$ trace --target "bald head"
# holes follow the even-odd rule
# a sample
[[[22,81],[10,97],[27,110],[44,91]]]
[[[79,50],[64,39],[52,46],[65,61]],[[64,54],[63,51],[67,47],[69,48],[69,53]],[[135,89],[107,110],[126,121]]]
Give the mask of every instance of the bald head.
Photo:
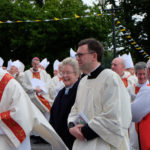
[[[125,68],[125,64],[123,59],[119,57],[117,58],[115,58],[112,62],[112,67],[111,67],[113,71],[114,71],[118,74],[120,75],[118,76],[122,76],[124,74]]]

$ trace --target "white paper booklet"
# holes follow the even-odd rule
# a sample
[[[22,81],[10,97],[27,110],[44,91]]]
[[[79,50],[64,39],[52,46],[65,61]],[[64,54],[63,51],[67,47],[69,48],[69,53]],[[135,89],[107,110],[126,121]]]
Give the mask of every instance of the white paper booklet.
[[[89,121],[85,115],[81,112],[80,112],[76,118],[75,123],[76,124],[82,124],[83,125],[88,124]]]
[[[36,78],[33,78],[31,81],[32,88],[35,89],[38,87],[43,91],[46,93],[48,93],[48,91],[45,87],[45,83],[42,81]]]

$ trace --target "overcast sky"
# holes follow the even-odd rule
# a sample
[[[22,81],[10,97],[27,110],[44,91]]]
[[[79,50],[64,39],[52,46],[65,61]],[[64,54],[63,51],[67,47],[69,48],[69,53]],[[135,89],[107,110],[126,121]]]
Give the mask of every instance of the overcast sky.
[[[91,6],[92,4],[92,2],[98,1],[96,0],[83,0],[83,2]]]

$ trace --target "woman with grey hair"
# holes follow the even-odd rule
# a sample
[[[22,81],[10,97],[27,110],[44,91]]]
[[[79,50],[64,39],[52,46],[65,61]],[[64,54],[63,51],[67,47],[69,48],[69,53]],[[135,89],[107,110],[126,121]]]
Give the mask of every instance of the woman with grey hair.
[[[79,82],[79,69],[78,62],[74,59],[70,57],[65,59],[62,62],[62,79],[65,85],[65,87],[59,92],[54,101],[54,103],[51,109],[51,113],[50,122],[58,134],[62,139],[66,145],[67,145],[70,150],[72,149],[73,141],[74,143],[75,138],[69,133],[67,125],[67,119],[71,109],[75,101],[77,89]]]

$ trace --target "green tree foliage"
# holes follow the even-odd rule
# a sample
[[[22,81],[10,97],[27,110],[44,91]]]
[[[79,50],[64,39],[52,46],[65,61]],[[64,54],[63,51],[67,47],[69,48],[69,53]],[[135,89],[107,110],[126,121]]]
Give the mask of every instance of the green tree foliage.
[[[150,41],[149,43],[150,37],[150,30],[149,26],[150,22],[150,1],[148,0],[126,0],[122,3],[121,7],[121,11],[116,15],[118,15],[121,22],[131,34],[131,35],[138,44],[150,55]],[[142,61],[148,61],[133,47],[128,45],[130,44],[125,40],[124,41],[125,51],[124,49],[123,53],[126,51],[130,51],[134,58],[135,62]],[[132,17],[136,15],[144,16],[144,19],[141,21],[137,21],[140,19],[136,19]]]
[[[10,21],[24,20],[22,21],[31,20],[37,20],[54,19],[54,17],[61,18],[71,18],[57,21],[33,23],[25,23],[0,24],[0,41],[1,57],[3,57],[5,61],[5,65],[9,59],[15,60],[17,59],[21,60],[24,64],[29,66],[31,61],[32,57],[37,56],[41,58],[41,59],[46,57],[51,63],[51,67],[54,60],[57,59],[61,60],[68,56],[69,56],[69,51],[71,47],[75,50],[77,49],[77,43],[82,39],[90,37],[93,37],[103,42],[103,41],[107,40],[107,36],[110,31],[110,20],[108,16],[104,17],[93,15],[101,12],[96,4],[93,8],[83,4],[82,0],[46,0],[44,6],[41,1],[35,0],[33,4],[26,0],[16,0],[14,4],[9,0],[1,0],[0,7],[0,20],[3,21],[12,20]],[[92,17],[85,17],[75,18],[75,14],[82,16],[90,15]]]

